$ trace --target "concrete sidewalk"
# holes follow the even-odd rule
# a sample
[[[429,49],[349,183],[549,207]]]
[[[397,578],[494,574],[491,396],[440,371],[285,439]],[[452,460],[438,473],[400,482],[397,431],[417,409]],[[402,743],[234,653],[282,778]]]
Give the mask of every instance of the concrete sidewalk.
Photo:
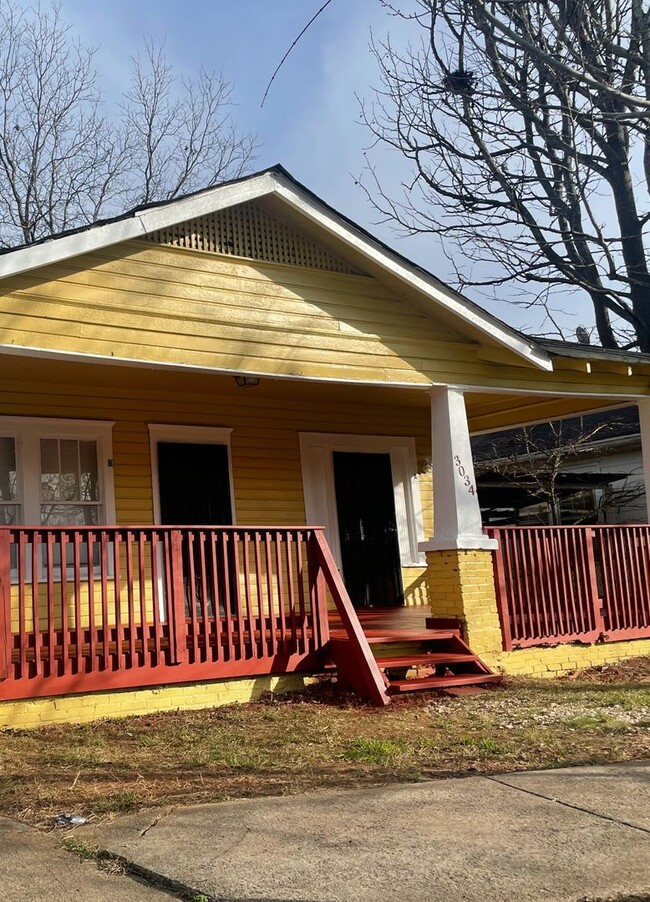
[[[253,800],[144,812],[108,824],[78,829],[74,835],[131,861],[137,866],[215,899],[262,902],[430,902],[552,900],[558,902],[650,894],[650,762],[623,765],[567,769],[493,777],[474,777],[356,791]]]
[[[45,834],[23,824],[0,817],[0,901],[7,902],[68,902],[75,900],[79,902],[169,902],[170,896],[143,885],[126,876],[112,876],[98,869],[95,861],[83,861],[61,848],[61,835],[57,833]]]

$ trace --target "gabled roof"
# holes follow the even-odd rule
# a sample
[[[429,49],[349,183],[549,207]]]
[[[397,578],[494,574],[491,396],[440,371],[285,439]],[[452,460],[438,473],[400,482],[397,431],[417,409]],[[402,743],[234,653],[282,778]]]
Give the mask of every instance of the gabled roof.
[[[534,424],[526,428],[530,440],[539,454],[551,450],[592,435],[591,441],[584,441],[581,451],[588,451],[640,435],[638,406],[631,406],[609,409],[567,418]],[[490,462],[510,457],[514,454],[525,455],[526,447],[524,427],[517,427],[472,436],[472,452],[475,463],[479,466],[483,464],[489,467]]]
[[[611,349],[603,347],[541,337],[535,339],[539,345],[548,350],[554,356],[590,360],[603,360],[630,364],[647,363],[650,355],[624,349]]]
[[[176,199],[138,207],[118,217],[66,232],[30,245],[7,250],[0,254],[0,278],[9,277],[132,239],[239,204],[270,197],[277,199],[321,233],[400,282],[407,289],[414,290],[433,311],[442,309],[489,341],[502,345],[531,364],[545,370],[553,370],[551,355],[540,343],[511,327],[478,306],[425,270],[394,251],[362,228],[332,208],[292,177],[283,167],[277,165],[260,172]]]

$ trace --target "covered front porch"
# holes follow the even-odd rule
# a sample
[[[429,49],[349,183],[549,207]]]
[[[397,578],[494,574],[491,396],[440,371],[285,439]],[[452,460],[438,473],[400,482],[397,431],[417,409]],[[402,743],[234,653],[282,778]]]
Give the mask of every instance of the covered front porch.
[[[400,388],[263,377],[241,382],[235,375],[123,366],[22,356],[11,358],[12,378],[4,387],[0,434],[4,440],[2,512],[5,525],[0,530],[0,700],[46,699],[156,687],[317,673],[336,667],[342,680],[379,705],[390,699],[387,672],[397,685],[408,661],[425,672],[429,687],[479,682],[523,645],[506,637],[512,586],[504,594],[503,559],[494,536],[483,533],[476,495],[469,437],[472,430],[488,429],[622,403],[620,393],[598,396],[437,386]],[[580,634],[572,620],[568,641],[592,642],[602,636]],[[566,641],[554,634],[539,634],[545,644]],[[514,573],[520,565],[507,548]],[[403,639],[397,652],[385,646]],[[496,595],[492,557],[497,563]]]

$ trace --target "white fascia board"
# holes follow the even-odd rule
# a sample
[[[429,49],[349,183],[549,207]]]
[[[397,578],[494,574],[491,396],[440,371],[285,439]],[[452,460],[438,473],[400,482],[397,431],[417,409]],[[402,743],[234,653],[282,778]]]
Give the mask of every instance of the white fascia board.
[[[86,230],[13,251],[0,256],[0,278],[4,278],[68,259],[125,241],[141,237],[151,232],[169,227],[181,222],[206,215],[269,194],[274,186],[270,174],[266,173],[250,180],[230,185],[220,186],[197,195],[141,211],[126,219],[92,227]]]
[[[229,207],[235,206],[269,194],[274,190],[272,173],[265,173],[241,182],[223,185],[197,195],[164,205],[141,211],[137,215],[141,222],[144,235],[189,220],[199,218]]]
[[[139,237],[143,234],[141,223],[137,217],[127,219],[88,229],[88,230],[47,241],[42,244],[33,245],[0,255],[0,278],[5,278],[77,256],[95,249]]]
[[[426,276],[422,271],[412,268],[357,232],[347,224],[303,194],[287,179],[278,174],[273,174],[276,184],[275,193],[291,206],[336,237],[436,303],[537,367],[543,370],[553,371],[551,355],[533,342],[528,342],[502,324],[489,317],[483,317],[472,305],[464,303],[460,297],[449,291],[433,277]]]

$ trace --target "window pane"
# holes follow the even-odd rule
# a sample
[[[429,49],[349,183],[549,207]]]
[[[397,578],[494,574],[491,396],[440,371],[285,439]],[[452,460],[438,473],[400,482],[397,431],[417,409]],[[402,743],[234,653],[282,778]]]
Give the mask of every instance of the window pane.
[[[11,437],[0,437],[0,501],[6,502],[16,500],[17,496],[17,480],[16,459],[15,440]]]
[[[97,445],[95,441],[79,441],[80,457],[80,475],[81,501],[99,501],[99,487],[97,453]]]
[[[59,444],[60,448],[61,473],[60,482],[60,491],[59,500],[64,501],[75,501],[80,499],[79,480],[79,442],[76,440],[60,440]]]
[[[14,526],[18,521],[18,516],[19,506],[17,505],[0,504],[0,526]]]
[[[41,439],[41,500],[46,501],[60,500],[59,488],[60,475],[58,439]]]
[[[92,526],[99,524],[99,505],[49,504],[43,504],[41,508],[41,525],[46,526]]]

